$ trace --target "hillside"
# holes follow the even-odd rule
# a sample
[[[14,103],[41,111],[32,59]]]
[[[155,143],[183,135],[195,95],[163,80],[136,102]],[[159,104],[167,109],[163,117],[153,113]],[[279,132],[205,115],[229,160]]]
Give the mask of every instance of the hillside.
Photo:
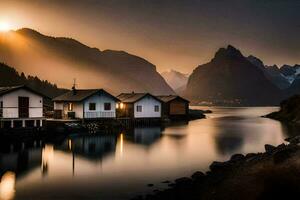
[[[186,91],[185,92],[186,97],[193,101],[193,103],[206,103],[216,105],[243,105],[247,106],[258,105],[277,105],[283,97],[282,95],[282,91],[272,84],[271,81],[266,78],[263,71],[249,61],[243,56],[239,50],[230,45],[226,48],[222,48],[217,51],[214,58],[208,63],[197,67],[193,72],[189,78]]]
[[[258,58],[254,56],[251,55],[246,58],[249,60],[249,61],[260,69],[261,69],[268,80],[269,80],[280,89],[282,90],[286,89],[290,86],[290,82],[289,81],[285,76],[285,75],[281,73],[281,69],[276,66],[277,65],[270,66],[264,65],[264,63]]]
[[[10,67],[6,64],[0,63],[0,87],[5,86],[6,86],[26,85],[38,91],[47,96],[52,98],[62,94],[62,93],[66,91],[67,90],[63,89],[57,88],[57,86],[47,81],[41,80],[37,77],[30,76],[26,77],[24,73],[19,74],[14,68]]]
[[[101,51],[83,44],[73,39],[60,37],[50,37],[30,29],[22,29],[0,34],[0,60],[14,67],[19,71],[23,71],[28,74],[33,74],[41,78],[54,82],[60,86],[70,88],[75,77],[79,88],[104,88],[115,94],[122,92],[128,92],[135,91],[140,92],[145,91],[157,94],[173,94],[174,92],[156,70],[155,66],[144,59],[134,55],[129,54],[123,51],[119,51],[107,50]]]
[[[300,121],[300,95],[294,95],[286,100],[282,101],[280,105],[280,110],[277,112],[271,113],[266,116],[266,117],[274,119],[291,123],[299,123]]]

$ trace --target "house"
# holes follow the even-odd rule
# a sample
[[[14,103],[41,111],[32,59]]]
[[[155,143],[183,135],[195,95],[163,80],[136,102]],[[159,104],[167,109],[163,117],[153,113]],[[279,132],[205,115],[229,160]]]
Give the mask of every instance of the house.
[[[22,85],[21,86],[7,87],[0,87],[0,128],[9,128],[42,127],[44,118],[43,108],[44,104],[44,98],[48,98],[40,93],[26,86]]]
[[[153,118],[161,118],[161,110],[162,104],[163,102],[158,98],[148,93],[137,93],[131,92],[133,93],[123,93],[117,96],[118,99],[120,99],[121,103],[119,104],[117,109],[118,113],[118,117],[121,117],[135,119],[140,118],[138,119]]]
[[[119,101],[118,99],[109,93],[102,89],[77,89],[76,90],[74,86],[72,90],[64,94],[53,99],[54,103],[54,117],[60,119],[93,119],[112,118],[116,118],[116,105]]]
[[[156,96],[162,101],[163,101],[162,111],[162,115],[165,117],[171,118],[184,118],[188,116],[189,108],[189,101],[179,96],[175,95],[168,95],[164,96]]]

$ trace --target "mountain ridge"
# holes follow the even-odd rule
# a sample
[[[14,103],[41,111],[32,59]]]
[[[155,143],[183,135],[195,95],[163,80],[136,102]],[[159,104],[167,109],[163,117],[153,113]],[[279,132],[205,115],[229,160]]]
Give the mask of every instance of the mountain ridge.
[[[80,88],[91,88],[100,87],[108,90],[116,95],[121,92],[129,92],[133,91],[140,92],[150,92],[156,94],[175,94],[172,89],[156,70],[156,66],[145,59],[135,55],[130,54],[124,51],[105,50],[101,52],[99,49],[90,47],[76,40],[64,37],[56,37],[44,35],[32,29],[24,28],[0,37],[0,59],[19,70],[24,71],[29,74],[33,74],[56,83],[61,86],[70,88],[74,78],[76,78]],[[42,72],[47,70],[47,74]]]
[[[214,58],[212,58],[210,62],[199,66],[195,68],[188,81],[187,88],[184,94],[195,103],[205,102],[210,104],[219,105],[277,105],[282,98],[282,92],[266,78],[263,71],[254,65],[242,55],[240,51],[231,45],[228,45],[227,48],[220,48],[215,54]]]

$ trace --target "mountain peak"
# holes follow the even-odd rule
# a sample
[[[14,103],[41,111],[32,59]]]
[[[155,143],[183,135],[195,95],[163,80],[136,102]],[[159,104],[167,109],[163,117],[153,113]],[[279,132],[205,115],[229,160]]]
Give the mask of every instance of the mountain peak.
[[[214,60],[218,60],[220,59],[222,60],[226,58],[244,58],[242,54],[238,49],[231,45],[228,45],[227,48],[221,48],[217,51],[215,55]]]
[[[27,28],[22,28],[15,31],[18,33],[28,35],[43,35],[37,31],[33,29]]]

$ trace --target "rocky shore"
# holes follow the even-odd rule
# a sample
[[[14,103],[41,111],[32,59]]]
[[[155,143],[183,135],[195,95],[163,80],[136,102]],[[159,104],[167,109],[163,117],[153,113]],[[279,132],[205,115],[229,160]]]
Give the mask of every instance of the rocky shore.
[[[299,197],[300,193],[300,136],[286,139],[287,142],[276,147],[266,143],[264,153],[250,153],[246,155],[238,154],[233,155],[230,160],[223,162],[214,162],[209,166],[210,170],[204,173],[199,171],[194,173],[191,177],[184,177],[177,179],[173,182],[169,183],[169,188],[164,190],[154,190],[152,194],[134,197],[132,200],[182,200],[217,199],[247,200],[254,199],[287,199]]]
[[[294,95],[288,99],[281,102],[280,106],[280,110],[278,112],[274,112],[269,114],[263,117],[265,117],[275,119],[277,120],[295,124],[300,123],[300,95]]]

